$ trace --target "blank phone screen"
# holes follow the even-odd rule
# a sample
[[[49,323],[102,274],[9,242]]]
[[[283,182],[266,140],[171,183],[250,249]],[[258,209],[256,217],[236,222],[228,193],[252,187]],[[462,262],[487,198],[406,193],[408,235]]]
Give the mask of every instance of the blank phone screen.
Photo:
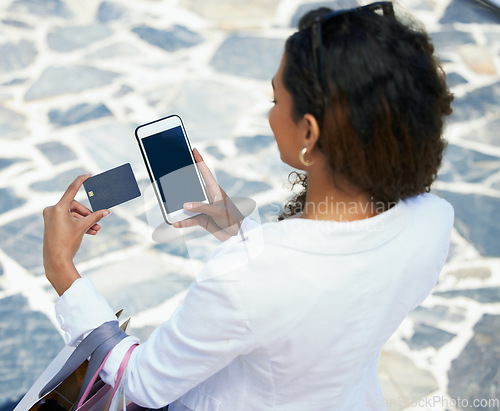
[[[206,199],[200,182],[181,126],[176,127],[153,135],[142,139],[143,144],[152,170],[154,180],[158,183],[160,194],[168,213],[174,212],[183,208],[183,204],[187,202],[198,202]]]

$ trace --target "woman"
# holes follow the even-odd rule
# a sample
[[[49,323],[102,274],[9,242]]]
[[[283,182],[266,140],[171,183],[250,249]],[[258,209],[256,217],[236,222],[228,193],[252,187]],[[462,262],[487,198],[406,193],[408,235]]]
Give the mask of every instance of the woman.
[[[127,371],[127,397],[140,405],[155,408],[170,404],[169,410],[360,410],[385,408],[377,373],[378,356],[382,347],[408,313],[425,299],[435,285],[447,254],[454,213],[449,203],[427,193],[438,169],[445,144],[441,138],[444,116],[450,113],[451,96],[426,33],[402,24],[393,16],[391,4],[386,2],[334,14],[324,8],[306,14],[299,23],[299,31],[288,39],[280,66],[272,82],[275,100],[268,117],[283,161],[306,173],[298,178],[305,190],[286,206],[281,221],[256,228],[246,219],[240,228],[240,215],[202,163],[201,168],[215,202],[211,205],[186,204],[184,208],[205,213],[176,226],[201,225],[225,241],[190,288],[183,306],[132,353]],[[45,210],[44,261],[47,277],[60,295],[55,307],[68,344],[74,344],[91,330],[114,318],[113,311],[87,279],[81,279],[72,261],[85,232],[95,235],[101,227],[96,222],[109,213],[106,209],[91,213],[73,199],[86,176],[76,178],[58,204]],[[100,376],[113,385],[119,363],[135,339],[129,336],[114,348]]]

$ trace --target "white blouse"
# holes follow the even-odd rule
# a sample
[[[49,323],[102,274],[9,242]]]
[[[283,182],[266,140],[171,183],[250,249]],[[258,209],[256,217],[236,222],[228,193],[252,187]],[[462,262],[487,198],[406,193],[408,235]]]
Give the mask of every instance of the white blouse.
[[[169,410],[295,410],[378,410],[385,409],[377,372],[378,356],[383,345],[398,327],[407,314],[425,299],[435,285],[447,255],[453,222],[453,209],[449,203],[431,194],[424,194],[398,203],[393,208],[372,218],[350,222],[317,221],[297,218],[265,224],[248,232],[244,239],[234,237],[222,244],[202,272],[191,285],[183,305],[133,352],[127,371],[127,397],[140,405],[155,408],[170,404]],[[84,335],[104,322],[114,319],[113,311],[88,279],[79,279],[56,301],[56,313],[68,344],[76,344]],[[113,350],[101,374],[106,382],[113,384],[118,367],[127,349],[136,339],[129,336]]]

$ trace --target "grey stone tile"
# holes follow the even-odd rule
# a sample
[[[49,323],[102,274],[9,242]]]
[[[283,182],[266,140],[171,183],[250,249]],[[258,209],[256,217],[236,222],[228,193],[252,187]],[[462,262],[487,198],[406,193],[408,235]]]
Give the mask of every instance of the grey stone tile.
[[[145,342],[149,337],[156,327],[152,326],[136,327],[133,326],[133,321],[129,330],[129,334],[134,336],[135,337],[139,338],[140,342]]]
[[[67,5],[63,0],[17,0],[12,3],[10,9],[12,10],[21,12],[26,11],[36,15],[43,16],[56,16],[63,17],[67,18],[72,17],[73,14]]]
[[[66,110],[60,109],[54,109],[50,110],[48,115],[51,123],[61,126],[67,126],[112,115],[111,111],[102,103],[91,104],[89,103],[82,103],[77,105],[73,106]]]
[[[127,16],[129,11],[122,5],[114,2],[108,1],[103,1],[100,5],[97,12],[97,20],[101,22],[106,23],[111,21],[115,21]]]
[[[0,134],[0,138],[7,139],[16,139],[24,137],[29,133],[25,126],[26,124],[26,116],[18,112],[0,106],[0,128],[2,131]]]
[[[427,307],[419,306],[409,313],[409,317],[415,322],[420,323],[436,323],[442,321],[452,322],[457,323],[463,321],[465,318],[463,314],[457,307],[453,307],[453,309],[443,305],[435,305],[437,306]]]
[[[68,161],[75,160],[77,157],[71,148],[57,141],[50,141],[52,142],[41,143],[36,146],[49,160],[54,165],[60,164]]]
[[[26,202],[26,200],[20,198],[15,194],[11,188],[0,188],[0,214],[11,210],[16,208],[20,206]]]
[[[154,245],[154,249],[160,251],[164,253],[173,255],[181,257],[188,259],[189,257],[189,253],[185,244],[183,243],[161,243]]]
[[[450,143],[446,149],[442,168],[439,174],[438,180],[443,181],[456,181],[481,182],[488,177],[497,173],[500,168],[500,158],[488,155],[472,150],[467,149],[451,144]]]
[[[498,74],[495,62],[494,54],[489,48],[478,45],[464,45],[459,48],[459,56],[465,64],[465,67],[473,73],[486,76],[497,76]]]
[[[6,400],[4,399],[0,400],[0,411],[12,411],[22,398],[24,396],[21,396],[17,399],[12,401],[8,399]]]
[[[176,113],[181,116],[191,142],[198,140],[216,140],[229,136],[237,123],[240,115],[247,112],[250,105],[255,101],[254,97],[244,90],[221,82],[205,80],[194,80],[185,84],[180,92],[173,98],[172,102],[165,105],[164,112]]]
[[[500,132],[499,134],[500,126],[500,118],[489,121],[488,123],[474,130],[470,133],[470,137],[465,135],[466,138],[470,139],[495,146],[500,146]]]
[[[136,124],[130,124],[116,121],[111,122],[84,129],[79,134],[80,140],[83,145],[99,167],[101,172],[125,163],[131,163],[134,172],[145,168],[134,133]]]
[[[13,164],[25,161],[27,161],[27,159],[21,158],[0,158],[0,170],[7,168]]]
[[[407,339],[408,344],[412,350],[418,350],[427,348],[432,347],[436,349],[440,349],[443,345],[451,341],[455,336],[457,335],[426,324],[416,324],[414,327],[414,333],[412,337],[408,341]]]
[[[345,9],[360,6],[356,0],[335,0],[333,1],[324,1],[305,4],[300,5],[292,18],[291,22],[290,27],[294,28],[298,28],[298,23],[300,19],[303,15],[309,11],[322,7],[326,7],[335,10]]]
[[[81,91],[106,85],[112,82],[118,75],[117,73],[98,69],[93,67],[79,66],[66,66],[62,67],[49,67],[42,73],[40,77],[29,89],[25,95],[25,100],[29,101],[46,98],[62,94],[66,94],[77,93]]]
[[[489,7],[482,5],[479,1],[459,0],[453,0],[448,6],[439,22],[442,24],[465,23],[496,24],[500,24],[500,12],[495,12]]]
[[[112,29],[107,26],[99,24],[90,24],[92,25],[82,26],[56,27],[50,31],[47,36],[47,43],[51,49],[60,52],[68,52],[85,47],[97,41],[108,37],[113,33]]]
[[[500,189],[500,179],[497,179],[496,181],[491,184],[491,188],[496,189]]]
[[[281,56],[284,50],[284,41],[280,39],[273,39],[258,37],[246,36],[238,34],[233,34],[224,41],[213,57],[211,64],[217,71],[237,76],[248,77],[257,79],[270,81],[279,66]],[[258,60],[259,64],[255,64]]]
[[[101,221],[100,224],[102,228],[96,236],[85,236],[80,249],[75,258],[76,263],[87,261],[98,256],[100,257],[115,251],[122,251],[125,253],[128,248],[134,246],[144,240],[131,231],[129,222],[113,213]]]
[[[89,171],[82,168],[76,168],[59,174],[55,177],[47,180],[43,180],[32,183],[30,186],[31,189],[42,192],[60,192],[62,196],[62,194],[73,180],[78,176]]]
[[[275,0],[254,0],[250,1],[244,0],[219,0],[215,3],[204,0],[181,0],[179,4],[204,18],[219,22],[219,27],[224,30],[236,29],[249,25],[255,27],[261,22],[271,18],[275,15],[279,2]]]
[[[470,405],[476,399],[494,399],[498,400],[500,397],[500,334],[498,331],[500,328],[500,316],[496,315],[485,314],[476,325],[474,328],[474,335],[459,356],[452,363],[448,375],[449,380],[448,387],[448,392],[452,398],[460,398],[468,400]],[[477,409],[492,411],[498,411],[498,403],[491,403]]]
[[[20,293],[0,300],[0,349],[0,406],[4,406],[8,402],[19,399],[33,383],[34,381],[48,364],[64,346],[62,339],[50,321],[45,315],[30,308],[25,298]]]
[[[179,25],[175,25],[171,30],[162,30],[144,25],[133,28],[132,31],[143,40],[151,44],[167,51],[172,52],[180,49],[194,46],[202,42],[203,38],[199,34]]]
[[[144,281],[124,286],[118,284],[114,287],[103,291],[103,295],[107,299],[111,306],[117,309],[125,307],[128,314],[133,315],[144,310],[152,308],[164,302],[178,293],[189,287],[191,280],[181,276],[171,273],[169,276],[161,280]],[[136,273],[139,275],[142,273]]]
[[[456,51],[458,47],[467,44],[472,44],[476,42],[473,37],[470,33],[456,30],[450,28],[450,29],[437,32],[430,33],[431,38],[436,50],[438,56],[444,52]]]
[[[454,270],[448,272],[447,274],[452,276],[459,280],[468,278],[472,278],[480,280],[485,280],[491,277],[492,273],[490,268],[486,267],[465,267],[463,268],[458,268]]]
[[[210,233],[200,227],[181,232],[174,228],[169,228],[168,225],[164,224],[155,229],[152,235],[153,240],[158,243],[153,248],[164,253],[178,256],[186,259],[186,266],[188,270],[190,266],[189,260],[208,261],[214,250],[221,242],[215,239]]]
[[[453,73],[447,73],[446,77],[448,86],[449,87],[451,88],[462,84],[468,83],[468,81],[463,77],[456,73],[452,72]]]
[[[42,209],[39,214],[32,215],[15,220],[0,227],[0,249],[25,268],[35,275],[43,274],[42,254],[43,236],[43,226]],[[129,225],[127,221],[120,218],[116,214],[112,214],[100,223],[104,228],[95,236],[85,236],[80,249],[75,259],[76,263],[89,260],[97,255],[101,256],[109,252],[126,249],[126,248],[137,244],[137,238],[129,229]]]
[[[88,59],[109,59],[120,56],[129,56],[138,55],[139,53],[138,49],[132,44],[128,43],[116,43],[96,51],[88,54]]]
[[[379,363],[379,373],[384,399],[390,400],[388,410],[391,411],[401,410],[405,407],[397,407],[397,399],[402,399],[409,404],[422,398],[439,388],[437,382],[433,376],[429,371],[419,368],[415,364],[410,358],[398,352],[390,350],[383,350],[380,356]]]
[[[471,289],[459,290],[455,290],[436,292],[433,294],[447,298],[453,298],[458,296],[462,296],[470,298],[482,303],[488,304],[489,303],[500,303],[500,287],[487,287],[483,288]]]
[[[218,160],[222,160],[225,156],[224,155],[219,149],[218,147],[214,146],[208,146],[202,151],[209,154]],[[204,154],[202,153],[201,153],[202,155]]]
[[[460,244],[455,241],[452,239],[450,243],[449,249],[446,261],[447,263],[452,261],[456,259],[456,258],[460,258],[464,249],[464,244]]]
[[[42,274],[42,251],[43,229],[43,224],[42,211],[37,215],[31,215],[11,222],[0,227],[0,248],[8,255],[26,269],[31,270],[35,274]]]
[[[487,32],[483,34],[487,39],[488,40],[488,44],[491,45],[499,44],[500,42],[500,34],[497,32]]]
[[[127,315],[133,315],[139,312],[156,306],[164,302],[179,292],[190,286],[192,279],[179,274],[165,263],[165,258],[159,252],[148,250],[139,255],[127,256],[125,252],[122,260],[82,273],[83,276],[90,277],[105,298],[115,310],[123,308]]]
[[[6,73],[24,69],[29,66],[35,61],[37,54],[38,54],[34,44],[30,41],[22,40],[16,43],[10,42],[0,45],[0,54],[2,57],[0,60],[0,73]]]
[[[274,144],[275,140],[273,136],[267,135],[256,135],[252,137],[242,137],[235,139],[235,146],[242,151],[248,153],[254,153],[273,144]]]
[[[3,24],[18,28],[25,29],[30,29],[33,27],[32,26],[22,21],[11,19],[5,19],[1,21]]]
[[[447,200],[453,205],[455,212],[455,226],[461,235],[471,243],[479,252],[482,256],[500,256],[500,243],[497,238],[500,238],[500,221],[497,217],[500,206],[500,199],[489,196],[469,193],[465,194],[442,190],[432,190]]]
[[[120,90],[117,91],[114,95],[114,97],[120,97],[125,95],[133,91],[134,91],[134,89],[128,85],[127,86],[126,84],[121,86]]]
[[[283,205],[285,204],[273,203],[268,203],[258,208],[259,215],[262,222],[268,222],[277,221],[279,216],[282,214],[283,210]]]
[[[27,79],[25,78],[15,78],[3,84],[3,86],[14,86],[26,83]]]
[[[458,122],[462,122],[471,120],[475,120],[484,116],[488,113],[497,113],[500,102],[500,81],[491,85],[476,89],[468,93],[463,97],[455,99],[453,105],[453,113],[450,118],[451,121]]]
[[[282,185],[287,183],[289,174],[297,170],[291,167],[280,159],[280,154],[278,148],[264,151],[260,154],[259,163],[259,169],[263,175],[274,176],[278,178],[279,187],[282,187]]]
[[[240,178],[235,177],[231,175],[223,170],[216,170],[216,176],[219,184],[229,196],[236,197],[236,196],[243,197],[250,197],[250,196],[261,192],[266,191],[273,187],[268,184],[260,181],[248,180]]]
[[[432,11],[434,10],[433,3],[431,0],[425,0],[416,4],[414,7],[415,10]]]

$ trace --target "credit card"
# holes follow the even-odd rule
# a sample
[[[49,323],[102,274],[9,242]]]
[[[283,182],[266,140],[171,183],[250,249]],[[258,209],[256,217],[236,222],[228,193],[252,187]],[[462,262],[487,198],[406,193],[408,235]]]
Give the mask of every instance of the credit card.
[[[141,195],[138,185],[130,164],[127,163],[120,166],[88,178],[83,184],[93,211],[110,208],[138,197]]]

